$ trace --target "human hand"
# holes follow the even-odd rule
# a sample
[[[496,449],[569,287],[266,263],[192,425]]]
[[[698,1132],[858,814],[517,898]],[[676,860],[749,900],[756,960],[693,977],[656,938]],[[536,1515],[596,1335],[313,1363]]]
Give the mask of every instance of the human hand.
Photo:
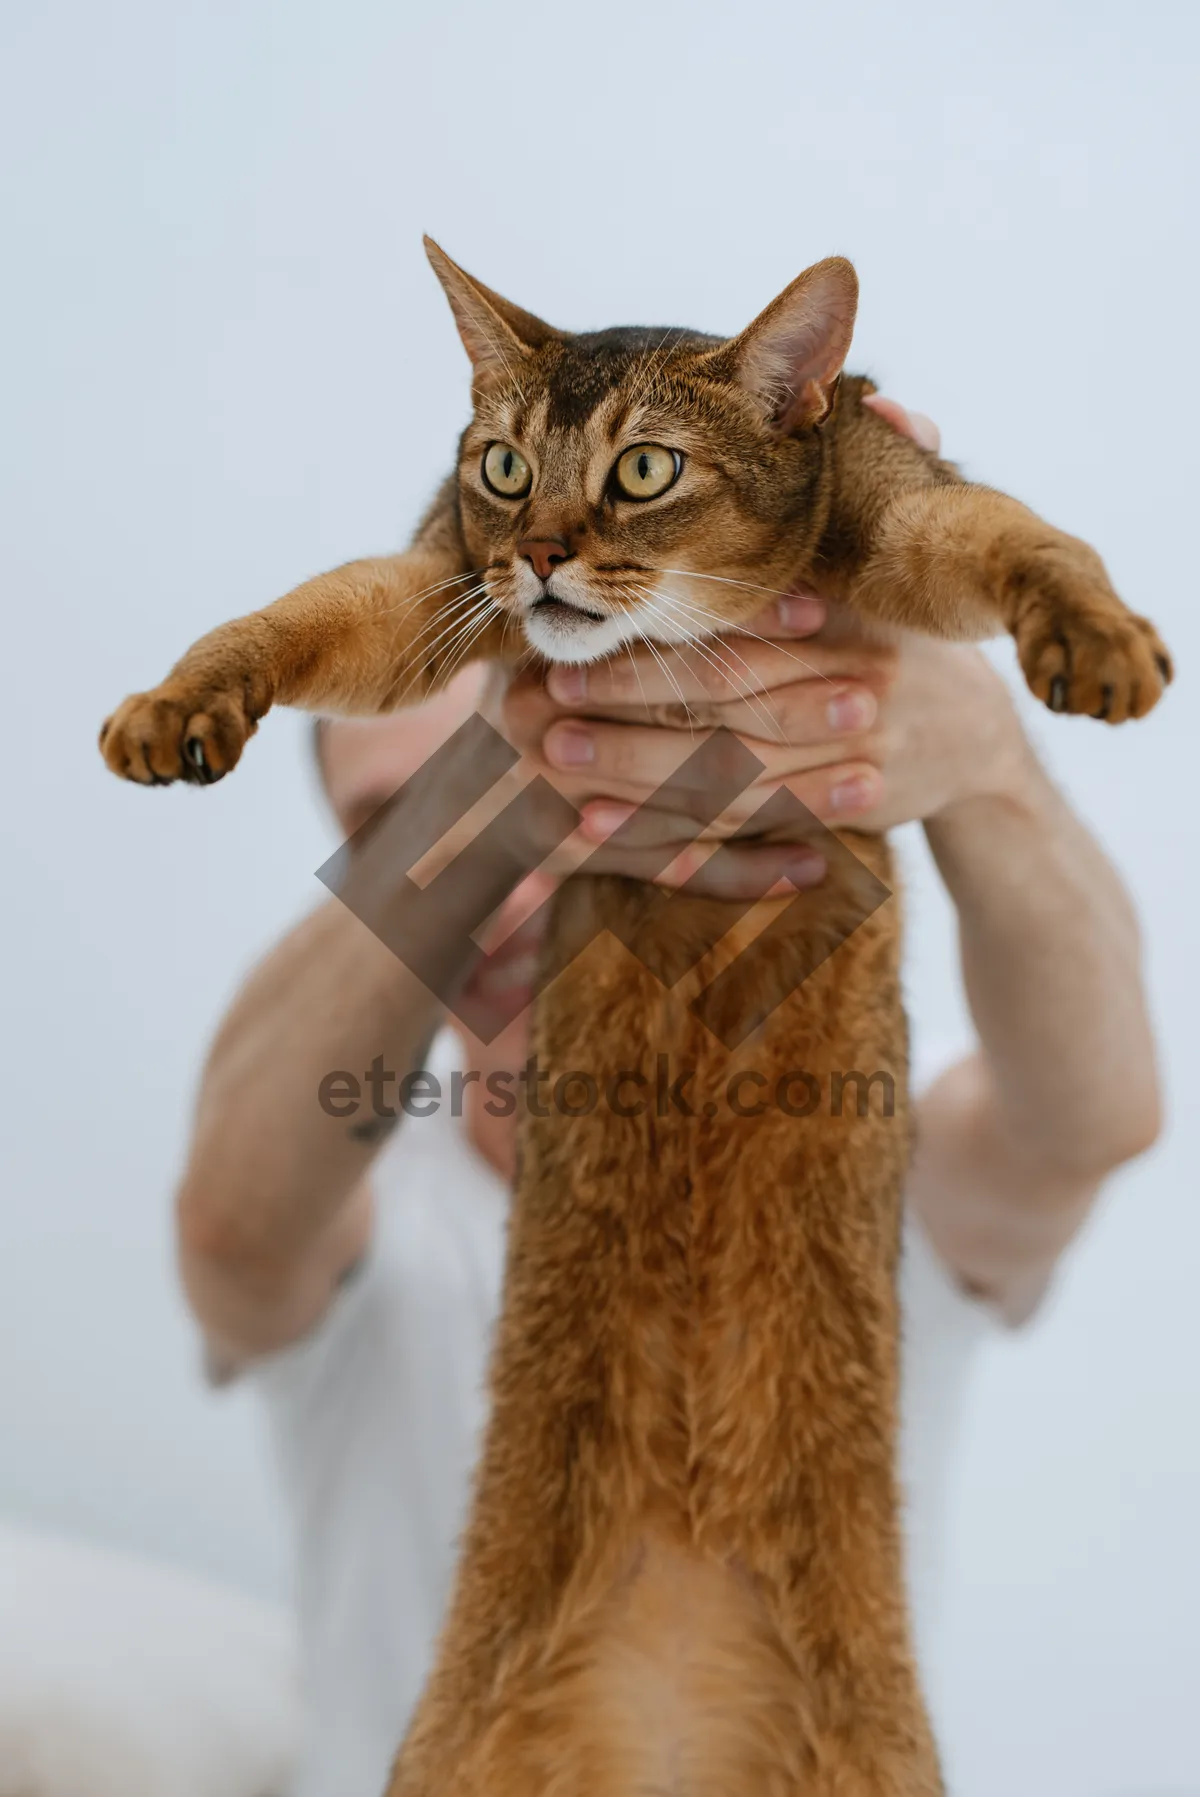
[[[780,595],[751,625],[697,649],[630,649],[625,655],[587,668],[561,667],[492,687],[493,719],[523,753],[581,812],[583,838],[601,844],[622,824],[622,854],[633,853],[634,863],[612,869],[646,878],[645,854],[675,843],[680,857],[655,877],[670,886],[697,875],[716,840],[745,825],[772,791],[786,786],[818,820],[835,828],[882,830],[905,821],[935,817],[965,797],[1006,786],[1022,757],[1023,739],[1004,685],[976,649],[913,637],[889,644],[826,629],[829,610],[815,594]],[[762,772],[712,825],[698,828],[704,795],[673,789],[665,807],[661,794],[706,734],[722,726],[736,733],[762,763]],[[767,874],[801,885],[819,881],[824,864],[813,846],[789,864],[785,845],[740,843],[713,865],[713,875],[760,892]],[[937,427],[878,395],[866,402],[927,448],[938,448]]]

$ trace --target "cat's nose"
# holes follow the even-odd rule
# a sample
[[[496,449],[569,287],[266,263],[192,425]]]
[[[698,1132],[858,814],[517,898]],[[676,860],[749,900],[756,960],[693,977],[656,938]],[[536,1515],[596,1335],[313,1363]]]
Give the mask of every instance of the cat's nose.
[[[571,558],[573,552],[562,538],[554,537],[542,539],[523,539],[517,543],[517,553],[528,561],[539,578],[547,580],[555,567]]]

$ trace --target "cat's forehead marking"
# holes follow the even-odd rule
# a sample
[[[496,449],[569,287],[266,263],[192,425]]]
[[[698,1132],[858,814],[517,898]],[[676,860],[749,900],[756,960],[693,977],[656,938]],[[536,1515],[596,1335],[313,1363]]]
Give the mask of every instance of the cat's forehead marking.
[[[607,398],[624,385],[637,386],[643,378],[652,380],[656,366],[674,349],[683,345],[700,348],[715,340],[681,328],[618,327],[575,336],[566,340],[548,373],[546,427],[550,430],[578,430],[584,427]]]
[[[515,441],[526,444],[545,436],[547,425],[548,396],[545,392],[532,391],[529,397],[515,397],[510,400],[506,415],[502,419],[505,434],[513,437]]]

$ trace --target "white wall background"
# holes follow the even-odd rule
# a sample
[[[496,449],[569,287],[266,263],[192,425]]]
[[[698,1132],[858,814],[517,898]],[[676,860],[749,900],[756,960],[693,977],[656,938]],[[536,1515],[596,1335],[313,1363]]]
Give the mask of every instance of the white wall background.
[[[448,461],[466,400],[465,364],[418,239],[425,227],[484,279],[565,325],[660,319],[734,330],[810,259],[840,249],[857,259],[865,294],[854,361],[942,422],[949,453],[1099,544],[1129,600],[1158,618],[1183,670],[1167,705],[1122,733],[1040,716],[1033,725],[1053,767],[1126,871],[1144,913],[1174,1118],[1162,1148],[1116,1183],[1037,1327],[990,1352],[977,1393],[952,1544],[950,1628],[936,1689],[950,1768],[964,1797],[1095,1797],[1200,1792],[1197,1730],[1200,1476],[1197,1163],[1195,578],[1197,13],[1167,4],[886,5],[885,0],[604,7],[456,0],[418,9],[377,0],[44,0],[3,17],[3,557],[3,1214],[0,1223],[0,1510],[154,1550],[268,1592],[282,1584],[280,1525],[248,1400],[203,1396],[170,1261],[169,1208],[200,1053],[239,972],[318,893],[311,873],[329,849],[294,717],[272,718],[236,779],[210,793],[132,791],[106,776],[93,746],[98,720],[126,690],[153,682],[194,635],[320,568],[398,542]],[[937,1036],[961,1031],[949,913],[917,858],[912,995],[919,1022]]]

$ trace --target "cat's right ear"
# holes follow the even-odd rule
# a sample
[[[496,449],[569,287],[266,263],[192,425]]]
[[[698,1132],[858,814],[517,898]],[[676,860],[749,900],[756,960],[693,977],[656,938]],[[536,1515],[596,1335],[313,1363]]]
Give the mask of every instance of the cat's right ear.
[[[464,346],[473,366],[476,381],[485,385],[492,380],[512,375],[530,353],[564,335],[483,285],[454,263],[428,235],[423,238],[426,254],[447,295]]]
[[[792,282],[740,335],[718,351],[716,358],[738,384],[752,391],[779,430],[788,432],[821,423],[831,411],[838,380],[851,343],[859,287],[852,263],[837,256],[813,265]]]

